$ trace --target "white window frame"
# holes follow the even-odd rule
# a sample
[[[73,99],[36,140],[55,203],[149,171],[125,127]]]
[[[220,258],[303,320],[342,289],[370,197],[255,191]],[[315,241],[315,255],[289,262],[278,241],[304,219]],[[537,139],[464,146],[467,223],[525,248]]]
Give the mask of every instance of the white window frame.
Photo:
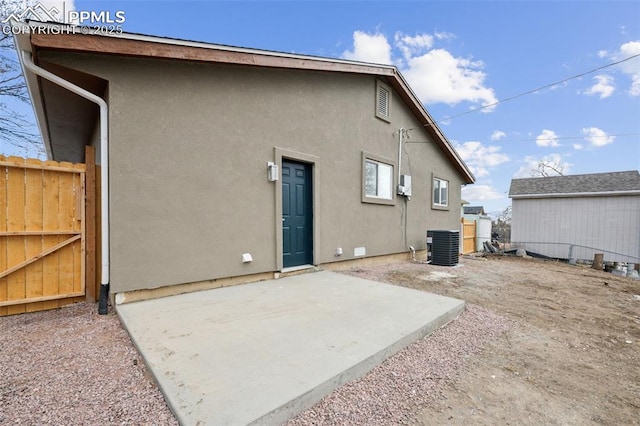
[[[362,154],[362,197],[361,201],[367,203],[390,205],[395,204],[395,193],[394,189],[396,185],[395,179],[396,163],[391,160],[375,155],[364,152]],[[385,187],[385,191],[376,190],[376,194],[367,194],[367,169],[368,165],[374,164],[379,166],[383,166],[387,171],[385,180],[383,175],[376,174],[377,181],[376,184],[378,188],[382,183]]]
[[[437,176],[432,176],[432,192],[431,196],[432,200],[432,208],[437,209],[449,209],[449,187],[450,189],[449,180],[441,178]],[[443,189],[446,199],[444,203],[442,201]],[[436,194],[438,195],[438,199],[436,201]],[[446,184],[443,186],[442,184]]]

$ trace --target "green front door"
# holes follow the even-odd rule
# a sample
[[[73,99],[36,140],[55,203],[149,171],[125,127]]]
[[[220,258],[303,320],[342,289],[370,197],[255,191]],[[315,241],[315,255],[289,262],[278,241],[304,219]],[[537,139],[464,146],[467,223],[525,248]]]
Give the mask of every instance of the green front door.
[[[290,267],[309,264],[313,264],[313,207],[311,164],[283,160],[282,167],[282,215],[283,249],[283,267]]]

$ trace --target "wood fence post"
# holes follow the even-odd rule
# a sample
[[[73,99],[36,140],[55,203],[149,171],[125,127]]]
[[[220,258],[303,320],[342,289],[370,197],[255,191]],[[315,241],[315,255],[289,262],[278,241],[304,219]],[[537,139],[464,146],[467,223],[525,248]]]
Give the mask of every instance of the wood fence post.
[[[86,181],[85,182],[85,223],[86,237],[85,241],[86,245],[86,255],[85,282],[86,300],[89,302],[96,302],[97,298],[96,291],[96,177],[95,148],[91,146],[85,146]]]

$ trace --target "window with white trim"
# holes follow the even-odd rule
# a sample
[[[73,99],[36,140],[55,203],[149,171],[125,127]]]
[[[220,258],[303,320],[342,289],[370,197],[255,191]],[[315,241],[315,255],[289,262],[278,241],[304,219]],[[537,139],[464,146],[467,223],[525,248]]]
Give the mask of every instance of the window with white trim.
[[[448,207],[448,181],[446,180],[434,177],[433,180],[433,205],[437,207]]]
[[[394,189],[394,175],[395,163],[389,160],[363,152],[362,157],[362,166],[363,170],[362,181],[362,201],[380,204],[393,204]]]

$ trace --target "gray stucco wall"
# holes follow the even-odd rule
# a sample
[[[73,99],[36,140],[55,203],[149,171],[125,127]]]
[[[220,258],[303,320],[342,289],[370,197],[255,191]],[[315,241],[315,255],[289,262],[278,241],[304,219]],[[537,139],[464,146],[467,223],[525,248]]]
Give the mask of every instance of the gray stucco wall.
[[[640,257],[640,196],[616,196],[608,197],[556,198],[540,199],[514,199],[512,205],[512,221],[511,240],[529,250],[552,257],[568,258],[570,245],[576,245],[573,249],[574,259],[592,260],[595,252],[604,253],[604,261],[619,261],[637,263]],[[587,249],[577,245],[596,248]]]
[[[393,96],[391,123],[375,118],[375,76],[156,60],[48,53],[47,59],[97,75],[109,81],[110,137],[111,291],[118,292],[277,270],[282,261],[276,245],[280,224],[276,183],[267,181],[266,162],[276,160],[276,147],[285,152],[296,152],[314,159],[315,264],[352,259],[354,247],[365,247],[367,256],[406,252],[406,245],[424,249],[426,229],[460,229],[460,176],[397,96]],[[398,161],[398,128],[414,128],[402,159],[402,173],[412,174],[413,197],[407,203],[398,196],[392,206],[361,203],[363,151]],[[450,180],[449,210],[441,211],[431,209],[431,173]],[[254,262],[242,264],[241,253],[251,252]],[[337,247],[342,247],[344,255],[335,257]]]

